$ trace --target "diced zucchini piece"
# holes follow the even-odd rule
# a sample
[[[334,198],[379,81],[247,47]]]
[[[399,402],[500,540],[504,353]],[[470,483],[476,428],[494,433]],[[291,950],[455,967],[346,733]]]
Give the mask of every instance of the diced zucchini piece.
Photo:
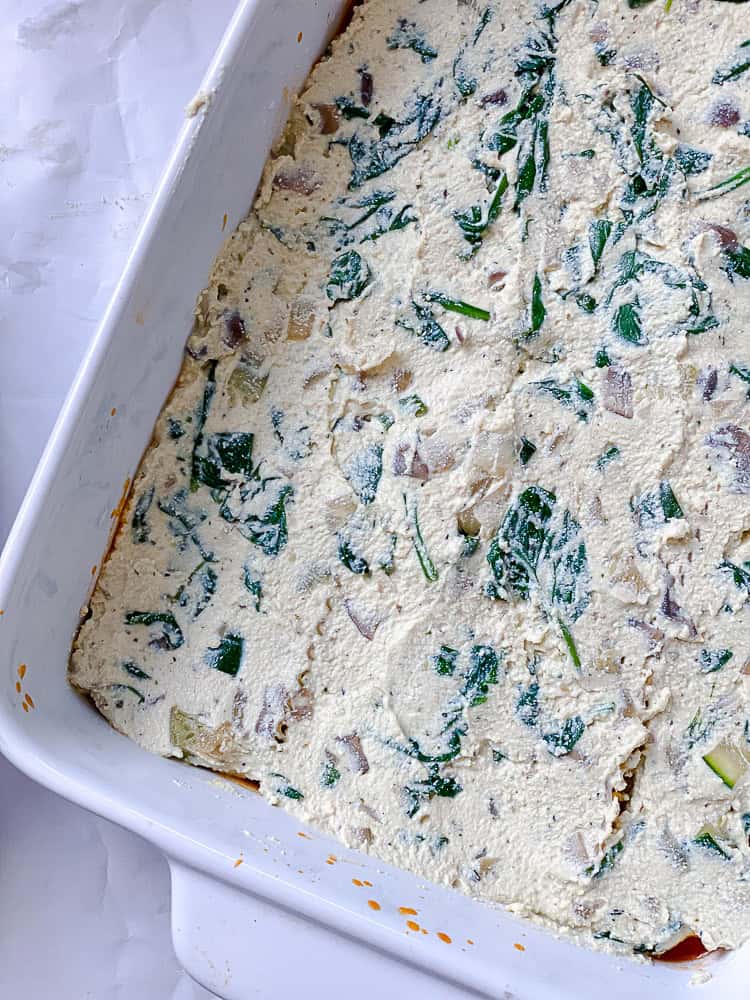
[[[737,782],[744,774],[748,767],[748,762],[736,747],[727,742],[721,742],[711,751],[703,756],[703,760],[728,788],[733,788]]]

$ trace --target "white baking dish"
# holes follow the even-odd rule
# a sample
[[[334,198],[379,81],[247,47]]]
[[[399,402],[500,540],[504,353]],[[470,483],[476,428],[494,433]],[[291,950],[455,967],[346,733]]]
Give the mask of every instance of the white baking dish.
[[[344,0],[245,0],[239,7],[204,84],[199,113],[186,123],[120,284],[68,398],[0,561],[0,636],[4,663],[0,686],[0,750],[25,773],[76,802],[143,835],[167,853],[173,876],[173,932],[178,955],[192,976],[224,997],[348,996],[365,981],[376,984],[386,961],[405,961],[488,996],[526,998],[687,998],[691,976],[704,970],[711,978],[700,990],[706,998],[741,997],[750,967],[750,947],[733,956],[679,968],[622,962],[576,948],[506,914],[345,849],[311,830],[302,837],[299,822],[248,790],[205,772],[149,755],[118,734],[65,683],[70,643],[124,495],[179,366],[195,300],[222,241],[247,211],[269,147],[287,113],[289,96],[299,87],[345,6]],[[334,934],[360,965],[359,984],[350,982],[331,959]],[[400,907],[412,907],[426,933],[408,931]]]

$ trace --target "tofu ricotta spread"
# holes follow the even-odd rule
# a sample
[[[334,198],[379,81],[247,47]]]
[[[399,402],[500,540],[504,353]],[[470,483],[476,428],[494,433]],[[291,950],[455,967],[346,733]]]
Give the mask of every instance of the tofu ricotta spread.
[[[258,780],[262,795],[354,847],[606,949],[650,956],[698,935],[707,949],[737,947],[750,933],[750,199],[750,7],[720,0],[556,0],[369,0],[314,70],[268,163],[253,211],[228,240],[201,295],[184,365],[137,475],[127,514],[74,646],[69,677],[114,726],[150,751]]]

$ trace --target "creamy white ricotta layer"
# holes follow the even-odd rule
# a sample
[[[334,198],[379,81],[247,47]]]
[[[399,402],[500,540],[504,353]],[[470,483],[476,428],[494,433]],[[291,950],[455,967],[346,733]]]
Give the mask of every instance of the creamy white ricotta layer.
[[[101,576],[71,659],[70,678],[115,726],[151,751],[257,779],[263,795],[355,847],[604,947],[648,955],[696,933],[708,948],[736,946],[750,934],[749,627],[750,528],[750,38],[747,5],[706,0],[612,4],[369,0],[312,75],[268,164],[254,210],[227,242],[201,298],[183,369],[140,468],[122,532]]]

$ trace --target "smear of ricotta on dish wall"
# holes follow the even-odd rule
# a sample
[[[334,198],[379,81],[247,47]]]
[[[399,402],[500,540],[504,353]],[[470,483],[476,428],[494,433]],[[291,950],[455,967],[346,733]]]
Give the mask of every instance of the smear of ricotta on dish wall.
[[[648,954],[697,933],[708,948],[736,946],[750,934],[748,726],[750,531],[750,248],[750,53],[746,7],[709,0],[638,7],[565,0],[546,10],[531,4],[369,0],[313,72],[266,170],[254,209],[221,251],[200,302],[183,369],[138,473],[125,527],[104,569],[71,658],[70,678],[115,726],[151,751],[258,779],[262,795],[354,847],[575,935],[596,947]]]

